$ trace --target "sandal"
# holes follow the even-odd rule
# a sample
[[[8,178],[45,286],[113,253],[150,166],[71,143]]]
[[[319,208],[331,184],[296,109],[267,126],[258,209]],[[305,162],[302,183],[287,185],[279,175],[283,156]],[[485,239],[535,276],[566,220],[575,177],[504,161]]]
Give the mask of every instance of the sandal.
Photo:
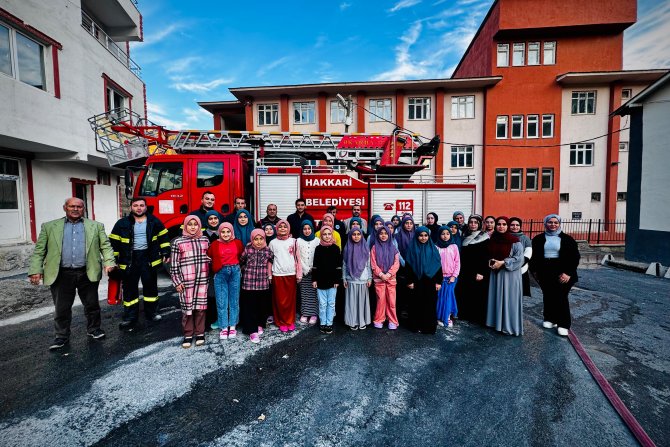
[[[192,345],[192,337],[184,337],[182,344],[182,348],[187,349],[191,347]]]
[[[197,335],[195,338],[195,345],[197,346],[201,346],[205,344],[205,336],[203,335]]]

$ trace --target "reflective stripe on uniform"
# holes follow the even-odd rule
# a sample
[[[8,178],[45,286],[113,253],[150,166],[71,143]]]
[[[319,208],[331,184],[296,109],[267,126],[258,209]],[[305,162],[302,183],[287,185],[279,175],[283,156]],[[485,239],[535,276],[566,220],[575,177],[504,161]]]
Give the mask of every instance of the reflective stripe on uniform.
[[[124,301],[123,303],[125,307],[129,307],[139,303],[139,298],[137,298],[131,301]]]
[[[170,246],[170,243],[169,242],[165,242],[167,243],[160,244],[160,248],[165,248]]]
[[[123,270],[125,270],[127,267],[127,265],[121,264],[119,264],[119,268]]]
[[[158,301],[159,296],[153,297],[149,297],[145,296],[144,299],[145,302],[154,302]]]
[[[112,233],[112,234],[109,235],[109,239],[120,240],[121,240],[121,237],[117,235]]]
[[[162,263],[162,260],[160,259],[153,261],[151,264],[152,267],[158,265]]]
[[[166,229],[164,229],[158,233],[158,236],[161,236],[168,233],[168,230]]]
[[[119,252],[118,251],[114,251],[116,252],[113,252],[113,256],[117,257],[119,256]]]

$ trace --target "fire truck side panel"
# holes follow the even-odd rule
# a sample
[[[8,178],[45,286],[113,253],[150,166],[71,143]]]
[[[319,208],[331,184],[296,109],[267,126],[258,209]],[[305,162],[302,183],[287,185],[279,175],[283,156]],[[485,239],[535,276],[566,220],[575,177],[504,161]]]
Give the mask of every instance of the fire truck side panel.
[[[291,174],[261,174],[257,175],[256,194],[257,209],[255,215],[256,222],[265,216],[268,204],[277,204],[278,214],[281,218],[285,218],[295,211],[295,201],[300,195],[300,174],[295,173]]]
[[[407,212],[411,213],[414,217],[417,225],[421,224],[423,220],[424,191],[420,189],[411,188],[403,188],[399,189],[393,188],[388,189],[386,188],[382,189],[372,188],[371,193],[372,214],[378,214],[386,221],[391,220],[392,216],[396,214],[400,216]]]
[[[438,215],[440,224],[445,224],[452,220],[454,211],[462,211],[467,219],[474,211],[474,198],[475,190],[443,190],[429,189],[425,191],[425,207],[426,213],[433,211]]]
[[[336,206],[338,213],[337,217],[341,220],[351,216],[351,209],[353,205],[361,205],[362,215],[367,217],[368,205],[368,187],[366,183],[345,174],[331,174],[303,174],[302,179],[302,195],[306,200],[307,210],[316,220],[320,220],[329,206]]]

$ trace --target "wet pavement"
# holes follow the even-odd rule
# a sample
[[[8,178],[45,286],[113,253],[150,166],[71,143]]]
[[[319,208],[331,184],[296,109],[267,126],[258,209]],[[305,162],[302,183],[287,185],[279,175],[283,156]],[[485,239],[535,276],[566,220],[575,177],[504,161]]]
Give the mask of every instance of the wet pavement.
[[[7,342],[0,347],[0,437],[2,445],[163,445],[427,445],[637,445],[635,440],[593,380],[567,339],[541,328],[541,297],[534,289],[535,298],[526,302],[525,335],[517,339],[459,321],[453,329],[440,328],[436,336],[371,329],[353,332],[339,326],[331,336],[320,334],[316,328],[304,328],[287,337],[276,330],[266,332],[260,345],[253,345],[244,337],[221,342],[212,335],[205,347],[186,350],[179,348],[179,314],[175,295],[170,293],[161,301],[162,322],[128,334],[117,330],[119,309],[103,305],[103,324],[109,336],[101,342],[86,339],[82,307],[75,308],[71,345],[58,355],[45,350],[52,338],[50,315],[16,324],[0,324],[0,337]],[[670,371],[668,299],[670,295],[670,282],[605,268],[580,271],[582,280],[572,296],[574,328],[590,355],[657,445],[669,445],[668,412]]]

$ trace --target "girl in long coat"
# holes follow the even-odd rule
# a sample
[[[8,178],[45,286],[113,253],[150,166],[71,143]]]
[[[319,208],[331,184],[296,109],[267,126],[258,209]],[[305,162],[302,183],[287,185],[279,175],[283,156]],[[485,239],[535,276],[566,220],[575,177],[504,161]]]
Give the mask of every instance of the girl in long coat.
[[[312,286],[312,271],[316,247],[319,245],[319,240],[315,236],[314,226],[312,221],[308,220],[303,220],[301,224],[301,231],[299,239],[297,239],[297,248],[302,266],[303,277],[299,284],[301,324],[316,324],[319,312],[318,303],[317,292]]]
[[[184,336],[182,348],[191,348],[194,335],[196,339],[195,344],[199,346],[205,343],[205,315],[207,307],[207,293],[209,277],[209,269],[210,259],[207,255],[207,250],[209,246],[209,239],[202,234],[201,221],[197,216],[189,215],[184,220],[182,235],[171,242],[171,257],[170,272],[172,281],[179,295],[179,300],[182,313],[182,325]]]
[[[415,235],[407,249],[405,258],[406,264],[407,286],[409,293],[408,301],[409,309],[408,328],[413,331],[428,334],[435,334],[437,325],[437,294],[441,287],[443,278],[440,255],[437,248],[430,239],[430,231],[426,226],[421,226],[416,229]]]
[[[459,318],[482,325],[485,325],[488,299],[488,287],[490,270],[488,266],[488,252],[489,236],[482,228],[482,216],[474,214],[468,218],[468,226],[464,236],[460,253],[460,272],[455,293],[459,314]]]
[[[517,237],[509,233],[509,218],[503,216],[496,218],[496,226],[489,245],[489,266],[491,270],[489,285],[487,316],[486,325],[506,334],[518,336],[523,335],[523,297],[521,268],[524,262],[523,246]]]

